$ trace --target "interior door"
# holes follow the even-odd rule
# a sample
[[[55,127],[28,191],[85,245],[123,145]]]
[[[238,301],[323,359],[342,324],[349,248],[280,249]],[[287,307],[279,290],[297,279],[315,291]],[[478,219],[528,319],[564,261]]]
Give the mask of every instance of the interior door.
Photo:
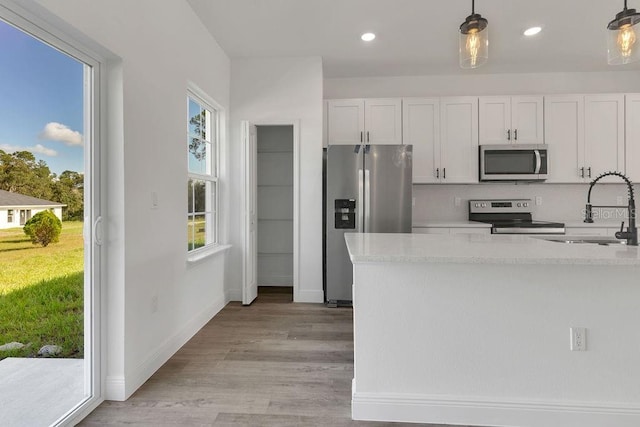
[[[242,121],[242,126],[245,174],[244,178],[245,186],[244,184],[245,201],[244,206],[245,222],[244,226],[245,234],[243,264],[243,284],[242,301],[243,305],[250,305],[257,296],[257,201],[257,130],[256,126],[246,121]]]

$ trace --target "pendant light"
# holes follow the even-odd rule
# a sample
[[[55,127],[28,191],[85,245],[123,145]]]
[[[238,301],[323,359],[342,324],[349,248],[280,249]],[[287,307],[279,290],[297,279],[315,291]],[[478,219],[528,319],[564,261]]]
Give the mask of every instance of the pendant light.
[[[466,17],[465,21],[460,25],[459,48],[459,56],[460,66],[467,69],[472,68],[476,68],[487,62],[488,58],[488,21],[479,14],[475,14],[475,0],[472,0],[472,14]]]
[[[615,19],[610,22],[607,27],[608,51],[608,64],[615,65],[626,64],[640,60],[640,39],[638,41],[640,29],[640,13],[637,13],[635,9],[627,9],[627,0],[624,0],[624,9],[616,15]]]

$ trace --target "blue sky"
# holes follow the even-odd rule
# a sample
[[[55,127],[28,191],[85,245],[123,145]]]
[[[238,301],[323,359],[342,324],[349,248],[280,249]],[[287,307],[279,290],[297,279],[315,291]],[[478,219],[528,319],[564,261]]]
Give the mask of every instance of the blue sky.
[[[84,172],[82,136],[83,132],[83,64],[0,20],[0,149],[9,153],[21,150],[31,151],[37,159],[45,161],[53,173],[59,174],[65,170]]]

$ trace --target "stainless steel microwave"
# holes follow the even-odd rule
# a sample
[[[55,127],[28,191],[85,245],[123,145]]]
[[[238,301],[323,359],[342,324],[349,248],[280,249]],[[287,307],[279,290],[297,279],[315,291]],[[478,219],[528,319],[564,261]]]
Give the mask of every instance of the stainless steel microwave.
[[[505,144],[503,145],[481,145],[479,151],[479,177],[481,181],[541,181],[547,179],[549,162],[548,153],[548,146],[543,144],[517,144],[509,145]]]

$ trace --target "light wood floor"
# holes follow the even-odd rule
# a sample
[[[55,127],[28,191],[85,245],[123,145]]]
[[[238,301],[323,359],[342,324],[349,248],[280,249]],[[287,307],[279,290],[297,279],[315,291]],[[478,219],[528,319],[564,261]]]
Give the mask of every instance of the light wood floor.
[[[126,425],[147,426],[288,426],[294,427],[315,426],[403,426],[398,423],[355,422],[350,419],[351,381],[353,377],[353,353],[352,310],[348,308],[326,308],[321,304],[293,304],[289,288],[260,288],[259,296],[251,306],[244,307],[239,303],[230,303],[125,402],[106,401],[82,422],[82,426]]]

